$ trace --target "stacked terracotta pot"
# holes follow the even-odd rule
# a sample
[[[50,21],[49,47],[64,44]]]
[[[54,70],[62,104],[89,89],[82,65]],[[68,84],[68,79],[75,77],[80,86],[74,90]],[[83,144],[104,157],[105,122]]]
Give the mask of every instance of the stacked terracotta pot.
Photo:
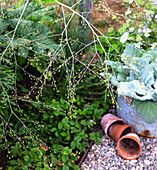
[[[132,126],[128,125],[127,125],[125,121],[112,114],[108,114],[104,115],[101,121],[101,125],[107,137],[113,139],[117,144],[117,150],[120,156],[121,156],[126,159],[132,160],[137,158],[140,156],[142,148],[141,150],[141,147],[140,140],[138,136],[135,132],[135,130]]]

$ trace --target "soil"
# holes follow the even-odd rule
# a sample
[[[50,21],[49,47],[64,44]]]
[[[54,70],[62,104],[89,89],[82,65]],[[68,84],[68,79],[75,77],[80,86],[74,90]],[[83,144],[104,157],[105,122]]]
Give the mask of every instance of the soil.
[[[1,150],[0,155],[0,168],[1,170],[5,170],[7,165],[7,159],[8,161],[7,152],[8,154],[7,150]]]
[[[105,32],[106,33],[108,32],[108,28],[113,28],[114,30],[118,30],[121,25],[125,23],[124,15],[127,8],[122,2],[122,0],[106,0],[104,4],[103,5],[99,5],[99,3],[95,4],[93,7],[94,10],[92,12],[92,21],[93,25],[103,33]]]

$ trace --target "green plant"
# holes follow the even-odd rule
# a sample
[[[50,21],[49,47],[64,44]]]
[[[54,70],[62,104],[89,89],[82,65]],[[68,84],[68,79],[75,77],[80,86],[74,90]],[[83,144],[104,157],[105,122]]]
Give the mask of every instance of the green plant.
[[[50,58],[50,55],[57,51],[56,50],[58,46],[53,40],[53,35],[51,31],[48,27],[50,25],[53,29],[53,24],[49,21],[56,18],[54,11],[57,7],[55,6],[44,8],[39,5],[33,1],[28,4],[24,4],[17,8],[13,10],[9,10],[3,9],[1,12],[0,20],[1,26],[1,34],[0,39],[1,47],[1,51],[3,51],[1,58],[2,60],[13,58],[12,61],[16,61],[21,66],[25,66],[26,69],[30,64],[35,69],[41,73],[47,68],[48,62]],[[9,51],[9,45],[13,46],[12,47],[12,51]],[[21,19],[20,11],[24,11]],[[12,57],[14,50],[14,57]],[[18,66],[18,71],[20,70]],[[2,49],[5,49],[4,52]]]
[[[139,46],[141,46],[146,49],[149,49],[149,47],[155,48],[157,39],[156,32],[157,21],[156,23],[157,17],[157,6],[154,4],[157,3],[152,0],[150,1],[136,1],[134,4],[132,1],[128,2],[128,0],[123,1],[128,8],[125,12],[125,18],[126,22],[120,27],[118,31],[122,34],[123,34],[120,40],[122,41],[120,42],[131,42],[135,43]]]
[[[112,84],[116,86],[117,86],[117,91],[118,95],[123,95],[135,99],[134,102],[136,109],[144,118],[144,119],[149,121],[150,122],[154,121],[157,116],[156,112],[157,92],[157,49],[150,50],[146,52],[145,50],[138,48],[137,48],[133,45],[129,44],[131,45],[126,46],[121,58],[124,63],[118,62],[105,61],[106,64],[111,66],[114,72],[109,74],[109,78]],[[103,76],[107,76],[103,73],[99,73]]]
[[[8,162],[10,168],[15,168],[20,167],[21,169],[36,168],[41,167],[45,168],[70,169],[79,169],[75,162],[77,162],[83,152],[85,152],[89,144],[89,139],[95,141],[95,143],[100,144],[102,133],[96,131],[96,124],[101,118],[104,113],[109,107],[107,103],[103,108],[100,101],[96,101],[91,104],[90,102],[85,104],[85,100],[78,96],[74,101],[73,109],[71,113],[68,112],[69,105],[67,101],[62,98],[58,101],[54,99],[50,103],[46,102],[42,104],[49,107],[44,113],[36,112],[34,119],[34,114],[35,110],[29,106],[29,115],[23,112],[24,116],[21,118],[24,124],[28,127],[26,128],[20,125],[22,124],[17,121],[13,121],[16,125],[14,129],[20,138],[19,142],[16,142],[15,137],[9,148],[10,158]],[[27,129],[31,132],[32,136],[29,135]],[[11,133],[7,133],[11,137]],[[31,141],[33,138],[33,142]],[[33,155],[36,154],[36,156]]]
[[[105,65],[102,61],[107,58],[116,61],[120,59],[120,54],[124,48],[121,43],[119,44],[120,35],[118,31],[113,32],[113,28],[108,29],[109,33],[105,35],[98,30],[90,21],[86,19],[86,13],[80,13],[78,10],[79,1],[69,1],[64,2],[55,0],[39,0],[26,1],[20,0],[15,7],[6,9],[2,7],[0,17],[0,41],[1,45],[0,50],[0,71],[2,72],[0,82],[0,90],[2,98],[0,102],[1,120],[1,126],[0,130],[4,135],[0,137],[0,146],[8,152],[8,167],[15,169],[21,168],[22,169],[59,169],[57,170],[79,169],[78,162],[88,146],[91,139],[99,145],[102,135],[97,129],[98,129],[102,115],[107,111],[111,102],[109,96],[113,91],[109,89],[109,82],[107,78],[104,81],[99,75],[100,69],[106,69]],[[92,38],[91,42],[84,42],[79,39],[82,36],[86,39],[86,36],[78,35],[78,21],[79,16],[92,34]],[[108,10],[111,15],[109,19],[118,16],[114,11]],[[101,12],[101,7],[97,5],[97,10]],[[43,6],[52,2],[52,6]],[[103,3],[103,10],[107,8]],[[89,50],[83,53],[88,48]]]

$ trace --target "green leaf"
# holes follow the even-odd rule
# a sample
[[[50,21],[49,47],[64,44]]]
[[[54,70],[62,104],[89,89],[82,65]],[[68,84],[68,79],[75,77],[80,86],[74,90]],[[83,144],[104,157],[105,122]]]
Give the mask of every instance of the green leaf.
[[[29,56],[28,55],[28,48],[27,48],[23,46],[19,48],[20,50],[19,51],[19,55],[25,57]]]
[[[75,149],[76,145],[76,142],[74,141],[72,141],[70,145],[72,149]]]
[[[62,168],[62,170],[69,170],[69,166],[64,164]]]
[[[61,135],[62,136],[67,136],[67,133],[66,132],[62,132]]]
[[[115,28],[111,27],[109,29],[108,27],[108,32],[111,33],[115,30],[113,29]]]
[[[68,133],[66,137],[66,140],[70,140],[71,137],[69,133]]]
[[[84,142],[81,144],[85,147],[88,147],[89,145],[89,143],[88,142]]]
[[[2,34],[6,29],[9,24],[4,20],[1,18],[0,19],[0,34]]]
[[[30,157],[27,155],[25,155],[24,158],[25,161],[30,161]]]
[[[44,169],[47,170],[51,170],[51,169],[48,164],[44,164]]]
[[[17,165],[17,164],[16,160],[11,160],[10,163],[12,165]]]
[[[82,144],[79,142],[78,143],[77,141],[76,146],[80,151],[82,148]]]
[[[58,128],[53,128],[49,131],[51,132],[55,132],[57,129]]]
[[[64,155],[68,155],[72,152],[72,148],[71,150],[67,145],[66,147],[64,147],[63,153]]]
[[[20,65],[22,65],[26,62],[26,58],[22,57],[23,56],[19,56],[18,55],[17,60]]]
[[[43,118],[45,119],[49,118],[49,114],[45,113],[44,115],[43,113]]]
[[[75,124],[74,120],[70,120],[70,124],[73,125]]]
[[[62,129],[63,128],[63,124],[60,122],[59,121],[58,128],[58,129]]]
[[[78,165],[74,165],[74,170],[80,170],[79,166]]]
[[[69,122],[68,118],[63,118],[62,121],[63,124],[65,124]]]
[[[69,158],[69,156],[67,155],[62,155],[62,160],[64,163],[68,162]]]
[[[144,100],[153,100],[153,97],[151,93],[149,92],[144,84],[139,82],[138,80],[133,80],[129,82],[120,82],[120,83],[117,90],[118,90],[118,95],[122,95],[131,97],[135,99]]]
[[[143,119],[147,122],[150,123],[150,124],[155,122],[156,119],[157,121],[157,102],[145,101],[134,100],[134,104],[135,106],[136,112],[140,114]]]
[[[23,80],[23,76],[18,70],[17,75],[17,79],[21,81]]]
[[[130,45],[127,45],[125,49],[123,54],[122,55],[122,59],[125,63],[126,65],[128,62],[132,63],[132,57],[142,57],[142,56],[145,51],[145,50],[140,49],[133,46],[134,45],[128,44]]]
[[[70,129],[70,125],[68,124],[64,124],[64,128],[66,129]]]
[[[80,136],[76,136],[75,138],[74,136],[74,140],[77,142],[81,141],[81,137]]]
[[[26,93],[30,92],[28,91],[30,90],[26,89],[22,86],[18,84],[19,87],[21,87],[22,91]]]
[[[81,122],[80,123],[85,126],[87,122],[85,121],[87,120],[81,120]]]

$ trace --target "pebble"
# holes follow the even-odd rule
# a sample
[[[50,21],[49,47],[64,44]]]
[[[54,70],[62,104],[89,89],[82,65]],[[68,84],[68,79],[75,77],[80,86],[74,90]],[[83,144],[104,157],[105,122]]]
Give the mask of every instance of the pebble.
[[[132,160],[131,159],[130,164],[134,164],[137,163],[137,160]]]
[[[118,153],[116,148],[116,144],[113,140],[109,139],[104,135],[102,139],[101,140],[101,144],[97,146],[97,145],[94,144],[91,148],[87,155],[86,159],[84,161],[81,166],[81,170],[125,170],[123,169],[130,170],[157,170],[157,139],[153,139],[149,138],[148,139],[141,137],[140,138],[142,149],[141,155],[138,158],[134,160],[127,160],[121,157]]]
[[[152,163],[148,160],[144,160],[144,162],[146,165],[150,165]]]

